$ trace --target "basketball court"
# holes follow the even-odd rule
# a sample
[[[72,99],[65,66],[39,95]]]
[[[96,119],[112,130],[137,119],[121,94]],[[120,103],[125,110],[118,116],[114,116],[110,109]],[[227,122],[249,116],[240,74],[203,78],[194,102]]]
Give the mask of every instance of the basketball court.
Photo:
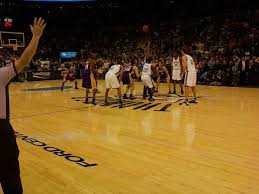
[[[199,104],[191,104],[187,107],[178,105],[181,96],[160,96],[156,101],[151,103],[138,99],[134,101],[126,100],[126,108],[120,109],[116,100],[115,91],[111,92],[110,106],[103,106],[104,84],[102,80],[98,82],[98,89],[102,92],[97,95],[97,106],[84,104],[84,89],[74,90],[71,82],[62,92],[58,89],[62,81],[45,81],[41,82],[12,83],[10,88],[11,102],[11,122],[15,128],[20,151],[20,158],[21,174],[25,194],[168,194],[236,194],[240,193],[255,194],[259,193],[259,121],[258,117],[259,111],[259,89],[247,88],[216,87],[198,86]],[[136,88],[136,95],[140,97],[143,87],[139,82]],[[167,87],[163,83],[161,93],[166,93]]]

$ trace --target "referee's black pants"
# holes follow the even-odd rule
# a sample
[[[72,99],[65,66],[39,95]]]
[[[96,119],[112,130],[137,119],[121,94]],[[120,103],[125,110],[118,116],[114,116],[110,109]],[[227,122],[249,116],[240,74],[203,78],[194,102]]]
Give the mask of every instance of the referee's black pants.
[[[1,183],[4,194],[22,194],[23,192],[20,176],[19,161],[18,162],[19,151],[13,129],[9,121],[9,120],[0,119],[0,183]]]

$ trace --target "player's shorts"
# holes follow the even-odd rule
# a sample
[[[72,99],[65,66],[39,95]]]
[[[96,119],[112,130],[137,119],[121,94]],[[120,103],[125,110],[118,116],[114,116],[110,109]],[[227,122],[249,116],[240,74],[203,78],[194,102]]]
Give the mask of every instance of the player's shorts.
[[[0,172],[0,183],[2,186],[4,193],[22,193],[22,186],[20,176],[20,171],[18,158],[19,154],[19,150],[17,145],[16,140],[13,129],[9,121],[8,120],[0,119]]]
[[[96,89],[97,83],[96,79],[94,78],[92,78],[89,76],[85,77],[84,76],[82,83],[82,87],[88,89]]]
[[[122,78],[123,85],[130,85],[131,81],[130,80],[130,73],[128,72],[124,72]]]
[[[181,71],[179,70],[173,70],[172,76],[172,80],[177,81],[181,81],[182,80],[181,77]]]
[[[161,80],[167,80],[167,78],[166,73],[163,73],[159,74],[160,81]]]
[[[147,75],[143,75],[142,74],[141,79],[145,86],[150,87],[148,88],[153,88],[155,85],[153,79],[152,80],[151,76]]]
[[[192,87],[196,86],[197,78],[197,73],[195,72],[186,72],[185,76],[184,85],[190,87]]]
[[[152,77],[151,77],[154,82],[157,82],[158,78],[158,76],[156,75],[152,75]]]
[[[115,74],[111,72],[107,72],[105,76],[105,79],[106,89],[112,89],[110,88],[115,89],[120,88],[120,84],[118,79],[116,75]]]
[[[76,80],[74,74],[73,76],[67,75],[65,77],[65,81],[71,81],[71,82]]]

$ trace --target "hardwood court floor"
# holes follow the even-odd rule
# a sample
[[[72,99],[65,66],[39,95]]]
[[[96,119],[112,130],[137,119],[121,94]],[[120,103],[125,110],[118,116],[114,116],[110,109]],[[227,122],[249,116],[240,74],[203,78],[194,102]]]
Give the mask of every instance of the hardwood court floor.
[[[58,90],[48,90],[60,85],[60,81],[43,81],[45,82],[15,83],[11,84],[11,119],[14,129],[19,133],[17,139],[20,150],[21,173],[25,194],[241,194],[259,194],[259,186],[259,89],[219,87],[198,86],[198,95],[204,97],[199,99],[199,104],[192,104],[188,107],[182,107],[175,103],[179,98],[173,97],[167,101],[158,101],[147,105],[139,99],[134,105],[128,101],[128,108],[120,109],[114,104],[108,107],[101,106],[101,101],[98,101],[98,106],[87,105],[83,103],[84,90],[67,89],[62,92]],[[103,99],[104,83],[99,81],[99,88],[102,92],[97,99]],[[143,89],[140,82],[136,88],[139,95]],[[98,165],[85,167],[86,163]],[[32,91],[21,91],[25,89],[37,89]],[[162,93],[167,91],[164,84]],[[171,103],[168,107],[164,106]],[[46,88],[41,90],[37,88]]]

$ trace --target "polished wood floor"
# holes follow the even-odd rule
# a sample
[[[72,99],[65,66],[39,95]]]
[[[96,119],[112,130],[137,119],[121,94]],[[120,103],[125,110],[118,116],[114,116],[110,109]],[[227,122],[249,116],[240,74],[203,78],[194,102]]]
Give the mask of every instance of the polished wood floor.
[[[83,104],[85,90],[69,88],[63,91],[49,89],[60,86],[60,81],[45,81],[43,82],[17,83],[11,84],[11,121],[18,134],[17,140],[20,148],[20,157],[21,173],[25,194],[242,194],[259,194],[259,89],[198,86],[199,103],[184,107],[178,105],[179,96],[173,96],[169,98],[159,96],[157,101],[150,104],[137,99],[135,105],[127,101],[128,107],[124,109],[119,109],[115,101],[115,92],[111,93],[113,105],[106,107],[102,106],[104,83],[99,81],[98,106]],[[136,85],[136,95],[140,95],[142,90],[142,83]],[[163,85],[160,93],[166,93],[166,85]],[[98,165],[85,167],[85,163]],[[66,86],[73,86],[71,82]],[[37,88],[46,88],[41,90]]]

